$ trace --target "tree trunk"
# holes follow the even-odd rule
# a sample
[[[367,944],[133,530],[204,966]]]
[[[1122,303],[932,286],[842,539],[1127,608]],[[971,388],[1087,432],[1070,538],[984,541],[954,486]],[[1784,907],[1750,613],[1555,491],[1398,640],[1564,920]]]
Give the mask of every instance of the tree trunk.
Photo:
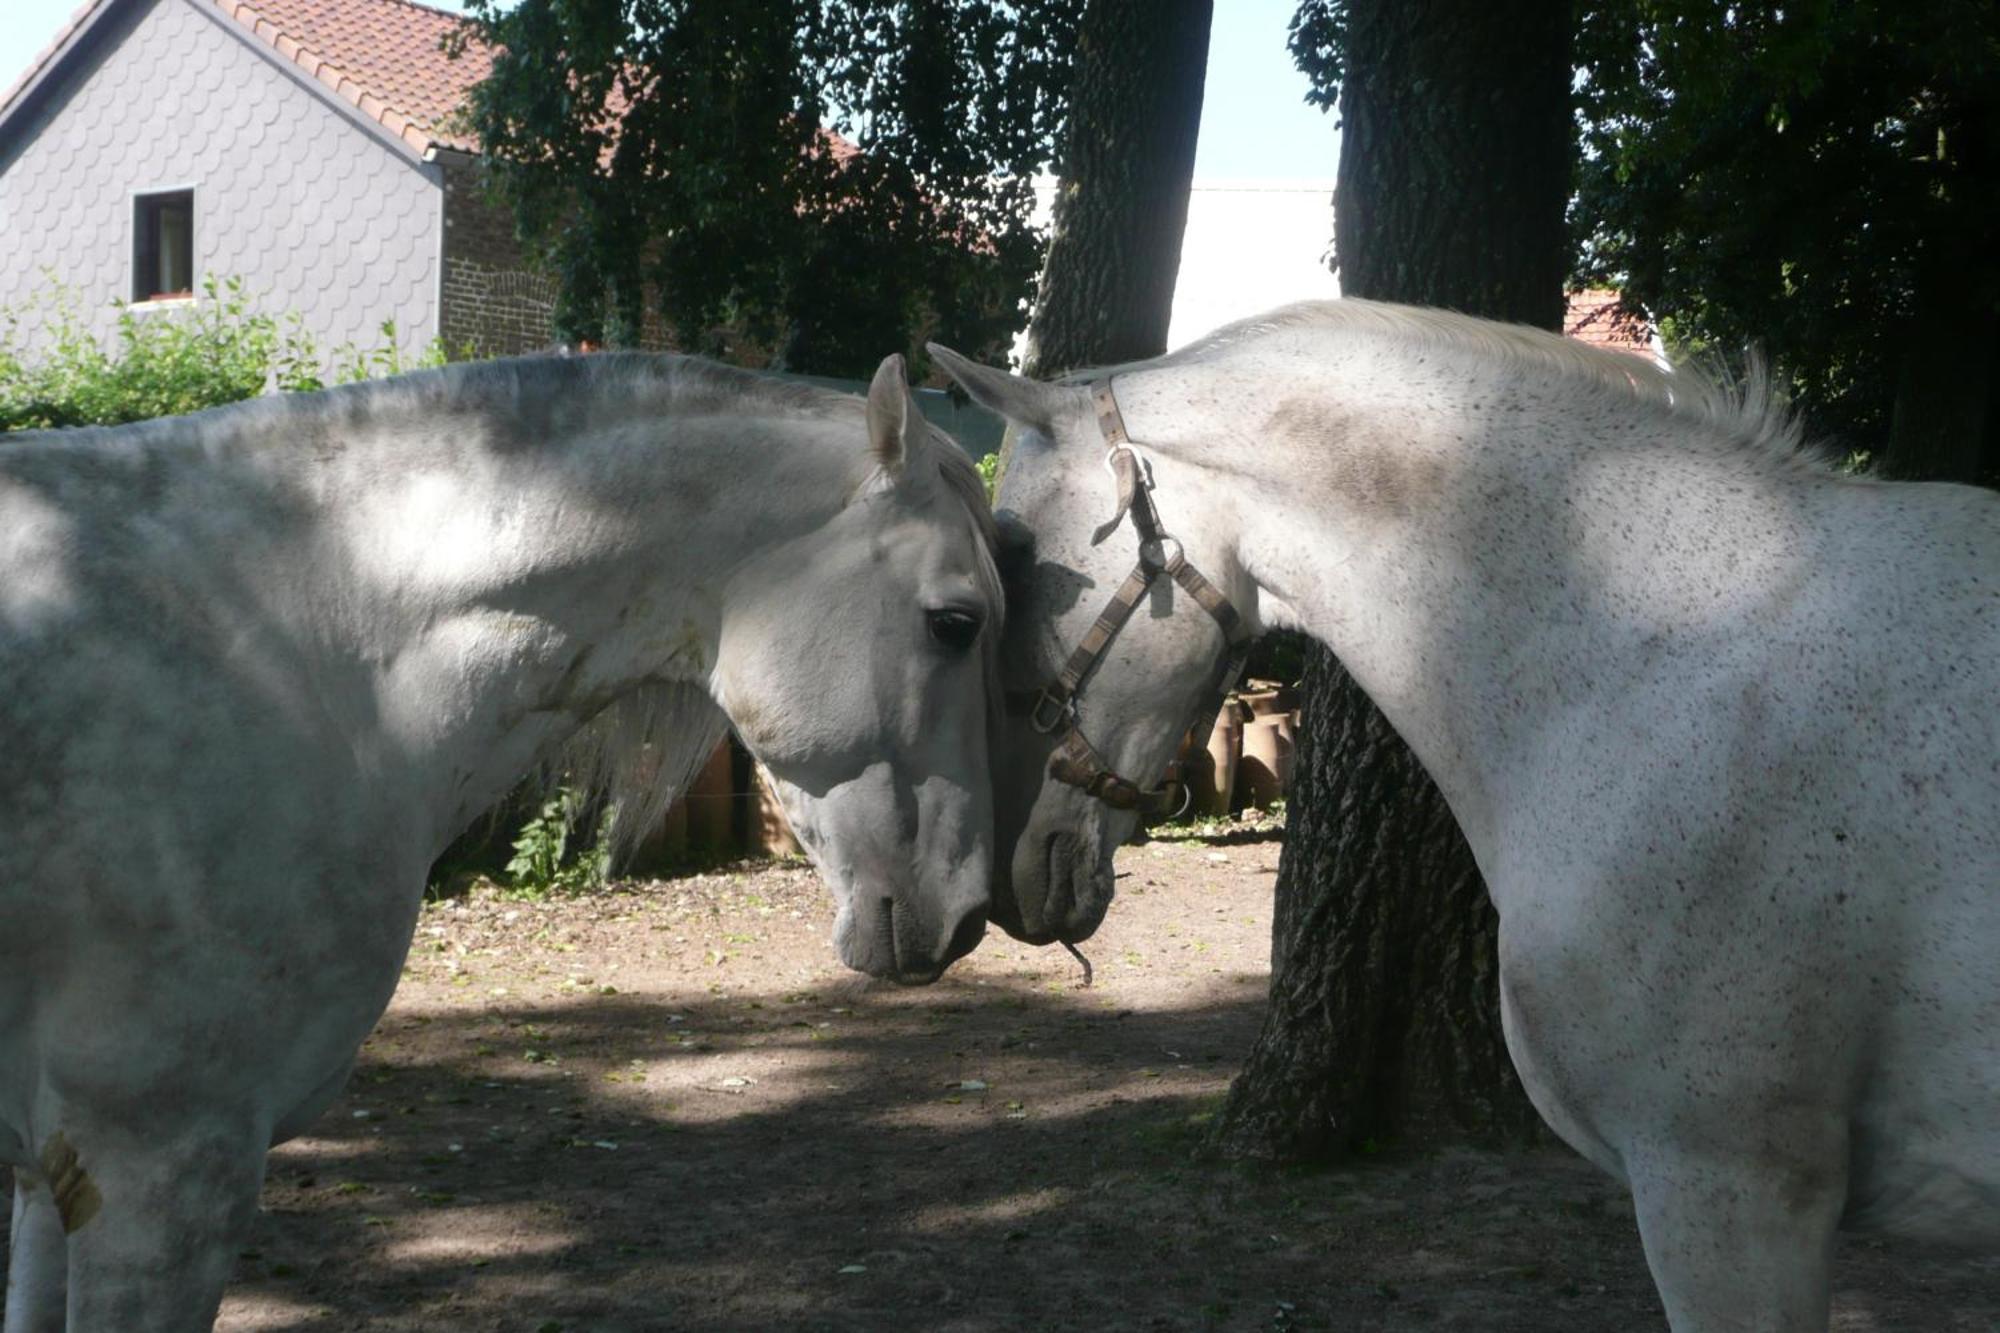
[[[1303,717],[1274,922],[1271,1009],[1215,1132],[1226,1155],[1288,1159],[1333,1157],[1388,1141],[1520,1142],[1540,1131],[1505,1052],[1499,1023],[1495,915],[1468,850],[1438,791],[1380,713],[1324,649],[1314,648],[1302,690]],[[1569,81],[1570,6],[1562,0],[1348,0],[1342,144],[1336,196],[1336,261],[1345,294],[1447,307],[1486,317],[1560,327],[1570,160]]]
[[[1561,329],[1567,245],[1563,218],[1570,187],[1571,143],[1569,86],[1570,8],[1565,0],[1354,0],[1347,6],[1347,74],[1340,102],[1343,138],[1337,179],[1334,254],[1343,294],[1448,308],[1488,318]]]
[[[2000,272],[1992,262],[1990,244],[1969,244],[1970,238],[1938,236],[1918,267],[1915,310],[1904,338],[1904,352],[1881,473],[1901,480],[1942,480],[2000,486],[2000,456],[1993,443],[2000,430],[2000,404],[1993,392],[1992,371],[2000,357]]]
[[[1916,268],[1913,315],[1903,337],[1903,351],[1889,433],[1879,468],[1884,475],[1905,480],[1942,480],[2000,486],[2000,400],[1993,395],[1992,372],[2000,357],[2000,263],[1994,258],[2000,230],[1990,211],[1977,205],[1993,197],[1992,182],[2000,161],[1989,127],[1995,118],[1975,106],[1945,113],[1939,133],[1941,185],[1948,207],[1925,234]]]
[[[1080,26],[1065,159],[1053,213],[1053,234],[1030,329],[1026,373],[1045,378],[1084,366],[1148,358],[1164,351],[1187,211],[1207,59],[1213,0],[1092,0]]]

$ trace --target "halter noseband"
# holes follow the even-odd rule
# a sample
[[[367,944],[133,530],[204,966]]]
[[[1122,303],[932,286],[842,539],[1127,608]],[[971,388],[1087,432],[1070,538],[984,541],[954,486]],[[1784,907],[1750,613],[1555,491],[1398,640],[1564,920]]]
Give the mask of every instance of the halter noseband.
[[[1106,464],[1118,483],[1118,507],[1112,518],[1093,531],[1092,545],[1101,544],[1129,517],[1140,538],[1137,562],[1053,680],[1034,696],[1027,714],[1036,730],[1059,737],[1048,767],[1050,776],[1121,810],[1134,810],[1150,817],[1173,817],[1186,810],[1190,797],[1178,756],[1169,763],[1162,784],[1150,790],[1116,773],[1084,735],[1077,720],[1077,699],[1111,642],[1159,576],[1169,576],[1215,620],[1223,632],[1228,650],[1222,674],[1195,729],[1203,736],[1212,727],[1247,660],[1251,639],[1248,626],[1231,602],[1187,561],[1180,544],[1162,526],[1150,495],[1154,487],[1150,466],[1134,451],[1108,378],[1093,387],[1097,422],[1107,444]]]

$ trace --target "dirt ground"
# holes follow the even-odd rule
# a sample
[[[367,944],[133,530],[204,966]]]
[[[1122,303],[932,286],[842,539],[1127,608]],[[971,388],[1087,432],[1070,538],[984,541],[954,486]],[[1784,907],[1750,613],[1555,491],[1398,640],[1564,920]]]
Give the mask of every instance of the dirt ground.
[[[482,892],[426,909],[402,986],[341,1101],[308,1136],[274,1151],[259,1221],[243,1252],[220,1325],[223,1330],[492,1330],[496,1333],[623,1333],[636,1330],[1445,1329],[1550,1331],[1663,1329],[1626,1198],[1612,1183],[1566,1153],[1396,1155],[1337,1170],[1291,1172],[1208,1163],[1191,1155],[1258,1023],[1266,986],[1268,915],[1279,842],[1156,842],[1123,851],[1118,905],[1089,949],[1097,981],[1085,990],[1073,959],[995,936],[933,988],[904,990],[847,974],[831,953],[829,898],[803,864],[764,863],[539,903]],[[2000,1260],[1945,1259],[1873,1241],[1842,1246],[1835,1327],[1844,1331],[2000,1329]]]

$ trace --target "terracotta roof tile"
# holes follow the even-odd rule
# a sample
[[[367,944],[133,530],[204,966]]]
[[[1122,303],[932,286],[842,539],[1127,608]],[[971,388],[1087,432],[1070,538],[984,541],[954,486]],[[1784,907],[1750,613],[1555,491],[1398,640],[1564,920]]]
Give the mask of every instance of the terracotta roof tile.
[[[463,17],[404,0],[208,0],[217,10],[300,67],[303,71],[421,154],[434,146],[476,152],[477,140],[452,123],[467,90],[486,76],[491,66],[491,51],[475,42],[455,61],[442,50],[445,39],[465,24]]]
[[[1621,293],[1610,289],[1588,289],[1568,292],[1563,331],[1565,335],[1587,344],[1605,349],[1650,356],[1653,350],[1654,329],[1642,318],[1620,309]]]

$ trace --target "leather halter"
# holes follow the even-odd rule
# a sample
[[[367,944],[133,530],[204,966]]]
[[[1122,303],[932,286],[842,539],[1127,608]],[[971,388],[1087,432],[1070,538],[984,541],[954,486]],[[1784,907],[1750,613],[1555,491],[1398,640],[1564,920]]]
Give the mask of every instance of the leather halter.
[[[1102,544],[1129,516],[1140,540],[1137,562],[1054,678],[1034,698],[1028,715],[1036,730],[1059,737],[1047,770],[1051,776],[1121,810],[1134,810],[1150,817],[1174,817],[1186,810],[1190,797],[1178,756],[1168,764],[1163,782],[1151,790],[1117,773],[1083,734],[1077,719],[1077,700],[1108,647],[1155,581],[1165,575],[1187,592],[1221,627],[1228,651],[1221,676],[1195,729],[1203,737],[1212,726],[1247,660],[1252,636],[1246,623],[1229,599],[1187,561],[1180,543],[1163,528],[1151,497],[1154,485],[1150,466],[1135,452],[1108,378],[1093,387],[1097,423],[1108,447],[1105,462],[1118,484],[1118,507],[1112,518],[1093,531],[1092,545]]]

